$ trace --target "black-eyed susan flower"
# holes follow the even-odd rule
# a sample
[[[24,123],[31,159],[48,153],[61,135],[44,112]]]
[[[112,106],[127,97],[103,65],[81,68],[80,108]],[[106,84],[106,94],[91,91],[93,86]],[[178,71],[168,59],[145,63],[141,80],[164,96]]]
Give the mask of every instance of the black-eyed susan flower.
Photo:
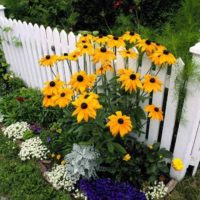
[[[99,97],[96,93],[92,92],[86,93],[88,92],[85,92],[79,95],[79,99],[87,99],[94,100],[98,100]]]
[[[113,51],[108,50],[106,47],[103,47],[96,49],[94,54],[93,57],[93,62],[96,63],[101,62],[101,64],[109,63],[110,62],[116,58],[115,53],[114,55]]]
[[[142,88],[142,84],[140,80],[140,75],[139,73],[135,73],[132,69],[124,69],[122,74],[122,71],[120,71],[120,75],[118,79],[118,81],[119,81],[123,84],[120,86],[126,90],[124,91],[129,91],[130,93],[137,90],[137,88]]]
[[[110,128],[110,130],[111,134],[115,137],[118,134],[120,134],[121,137],[123,137],[129,133],[132,129],[132,123],[130,119],[131,118],[125,115],[124,114],[123,116],[121,111],[117,111],[116,113],[108,117],[108,121],[109,120],[106,126]]]
[[[123,158],[124,161],[129,161],[131,159],[131,155],[130,154],[126,154]]]
[[[162,82],[159,80],[157,76],[152,76],[148,74],[144,76],[143,87],[144,91],[148,93],[153,92],[161,91]]]
[[[168,64],[171,65],[175,63],[176,61],[176,59],[173,54],[168,51],[169,50],[163,49],[165,50],[159,50],[154,52],[153,54],[149,55],[150,60],[155,64],[155,65],[160,66],[164,64]]]
[[[80,51],[76,50],[74,51],[69,53],[68,55],[68,59],[72,61],[74,61],[78,60],[78,59],[80,55]]]
[[[93,36],[90,34],[84,34],[79,38],[78,43],[83,43],[87,42],[91,43],[93,39]]]
[[[58,60],[58,56],[56,55],[46,55],[46,56],[40,59],[39,64],[42,66],[48,66],[52,67],[57,61]]]
[[[108,39],[108,37],[106,36],[100,35],[96,37],[94,37],[94,41],[99,44],[103,44],[107,43]]]
[[[156,49],[156,44],[153,42],[149,40],[143,39],[141,41],[140,39],[136,45],[142,52],[147,52],[145,53],[149,54],[153,53]]]
[[[107,37],[109,38],[107,42],[108,47],[112,48],[116,47],[117,48],[121,47],[125,47],[125,43],[122,37],[112,36],[114,35],[108,35]]]
[[[56,159],[59,160],[61,159],[61,154],[57,154]]]
[[[120,51],[119,50],[120,55],[124,58],[130,58],[134,59],[137,58],[137,54],[134,50],[133,52],[133,49],[125,49]]]
[[[43,94],[46,95],[53,95],[58,94],[59,90],[63,87],[64,83],[64,82],[60,80],[59,76],[58,76],[52,81],[47,82],[46,81],[45,86],[42,90]]]
[[[75,109],[71,116],[73,116],[77,115],[77,122],[80,123],[83,119],[86,122],[88,122],[89,118],[95,119],[96,117],[96,110],[101,109],[102,107],[99,103],[97,99],[83,98],[78,98],[73,102],[72,103],[75,107]]]
[[[94,49],[91,43],[86,43],[84,44],[80,43],[82,44],[77,44],[77,47],[80,53],[80,55],[86,54],[91,55],[93,55],[94,51]]]
[[[184,169],[184,165],[183,161],[179,158],[174,158],[172,161],[172,166],[176,171],[180,171]]]
[[[124,40],[129,42],[130,43],[136,43],[137,41],[141,40],[141,39],[140,35],[136,33],[131,31],[131,32],[128,31],[126,32],[125,33],[122,37]]]
[[[63,55],[57,57],[59,58],[56,60],[60,61],[63,61],[68,59],[68,53],[64,53]]]
[[[45,107],[54,107],[55,106],[55,102],[52,95],[45,95],[43,98],[42,106],[43,105]]]
[[[106,64],[102,64],[101,67],[98,68],[96,72],[98,75],[106,74],[107,71],[112,71],[113,69],[110,63],[104,63]]]
[[[156,106],[152,104],[153,105],[148,105],[145,107],[145,111],[148,112],[148,116],[149,118],[161,121],[163,120],[163,114],[162,110],[158,107],[156,107]]]
[[[67,106],[70,102],[72,100],[73,92],[71,89],[67,88],[63,88],[59,90],[58,94],[54,95],[53,98],[55,100],[55,104],[62,108]]]
[[[78,91],[83,92],[87,89],[93,86],[94,83],[96,78],[96,75],[92,74],[91,75],[87,75],[85,71],[81,71],[79,72],[75,72],[77,73],[73,74],[69,83],[69,85],[71,85],[74,90]]]

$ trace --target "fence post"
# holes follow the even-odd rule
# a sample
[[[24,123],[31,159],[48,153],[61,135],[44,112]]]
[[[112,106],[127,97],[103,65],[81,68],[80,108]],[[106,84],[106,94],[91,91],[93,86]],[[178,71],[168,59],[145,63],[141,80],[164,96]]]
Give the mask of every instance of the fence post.
[[[5,17],[5,11],[4,13],[5,7],[2,5],[0,5],[0,17]]]
[[[184,112],[183,113],[183,120],[181,120],[178,131],[176,141],[174,152],[174,157],[178,157],[182,159],[184,163],[185,167],[182,171],[178,172],[172,169],[170,173],[171,177],[178,179],[176,180],[181,180],[184,176],[186,172],[189,165],[194,166],[194,173],[198,166],[200,158],[199,152],[200,144],[200,134],[199,128],[200,118],[200,96],[199,83],[197,83],[190,81],[188,84],[187,88],[187,92],[188,94],[185,100],[183,108]],[[197,73],[199,73],[200,71],[200,43],[197,43],[195,46],[190,48],[190,51],[193,55],[193,60],[195,65],[197,65]],[[194,155],[194,148],[195,150],[196,149],[196,153]],[[197,146],[196,148],[195,149],[195,144]]]

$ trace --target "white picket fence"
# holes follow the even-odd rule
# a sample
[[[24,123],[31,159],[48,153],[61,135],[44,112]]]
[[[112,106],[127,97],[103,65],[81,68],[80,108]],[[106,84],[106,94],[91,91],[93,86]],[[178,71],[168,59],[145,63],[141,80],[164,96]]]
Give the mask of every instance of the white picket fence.
[[[180,172],[176,172],[171,168],[170,175],[180,181],[184,176],[187,169],[190,165],[194,167],[193,175],[195,174],[200,158],[200,131],[199,127],[200,117],[200,91],[194,91],[194,87],[190,86],[191,94],[184,103],[184,119],[188,119],[185,123],[181,122],[176,133],[174,131],[176,116],[177,104],[178,102],[174,95],[175,91],[175,81],[176,75],[184,66],[183,61],[179,58],[177,62],[173,67],[170,75],[167,74],[166,67],[159,73],[159,77],[164,84],[163,87],[163,91],[153,95],[152,103],[163,108],[165,111],[165,116],[163,124],[157,121],[151,120],[146,135],[142,135],[138,140],[145,141],[148,145],[158,141],[162,144],[160,145],[168,150],[173,149],[174,156],[183,159],[186,168]],[[53,78],[50,70],[51,69],[39,66],[38,60],[45,55],[54,53],[51,46],[55,47],[56,54],[60,55],[64,53],[67,53],[75,49],[75,45],[77,38],[71,31],[68,35],[64,30],[59,32],[56,28],[52,30],[50,27],[38,26],[37,24],[33,25],[29,23],[19,21],[5,18],[2,13],[0,8],[0,32],[0,36],[3,40],[2,44],[6,59],[9,64],[11,70],[25,81],[28,86],[36,88],[42,88],[44,82]],[[58,63],[55,68],[57,73],[60,74],[62,80],[69,81],[70,77],[69,69],[66,61]],[[141,75],[145,75],[151,64],[147,57],[144,55],[142,62],[142,66],[140,70]],[[13,42],[13,38],[18,39],[23,45],[17,48]],[[72,62],[72,67],[73,73],[77,71],[77,66],[76,62]],[[92,65],[89,59],[87,59],[88,67],[88,71],[92,72]],[[118,55],[117,68],[121,68],[121,59]],[[136,61],[130,61],[130,66],[134,69],[136,65]],[[81,69],[83,69],[83,58],[79,58]],[[10,31],[5,31],[9,27]],[[144,131],[148,128],[144,126]],[[200,56],[200,51],[198,56]]]

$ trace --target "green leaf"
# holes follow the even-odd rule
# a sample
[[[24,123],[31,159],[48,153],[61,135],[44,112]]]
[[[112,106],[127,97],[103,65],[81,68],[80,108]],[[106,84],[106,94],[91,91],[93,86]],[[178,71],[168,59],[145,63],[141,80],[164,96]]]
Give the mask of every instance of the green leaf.
[[[126,150],[123,146],[118,143],[113,143],[114,146],[116,151],[120,152],[122,154],[126,154]]]

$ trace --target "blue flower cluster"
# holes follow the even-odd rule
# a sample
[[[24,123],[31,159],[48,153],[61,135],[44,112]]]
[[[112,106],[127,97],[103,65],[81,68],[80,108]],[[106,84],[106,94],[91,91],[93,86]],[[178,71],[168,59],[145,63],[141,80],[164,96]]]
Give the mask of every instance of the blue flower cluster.
[[[85,179],[81,179],[79,183],[80,190],[83,191],[88,198],[90,200],[146,200],[145,194],[137,189],[135,188],[131,185],[127,183],[117,183],[107,178],[102,178],[94,181],[89,181]]]

